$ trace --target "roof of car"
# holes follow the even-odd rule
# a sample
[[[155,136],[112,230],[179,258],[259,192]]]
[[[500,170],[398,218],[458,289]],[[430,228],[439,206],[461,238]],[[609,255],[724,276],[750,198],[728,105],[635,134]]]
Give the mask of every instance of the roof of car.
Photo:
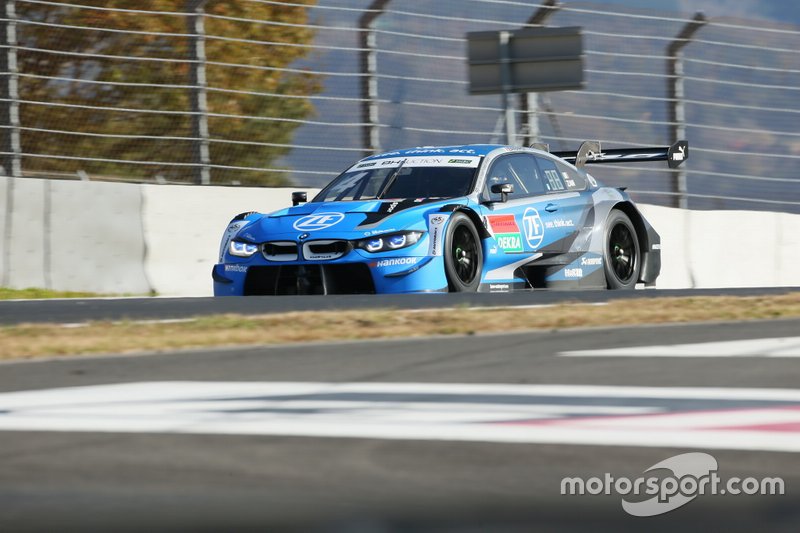
[[[465,156],[484,156],[496,149],[505,147],[504,145],[490,144],[473,144],[471,145],[445,146],[426,146],[407,149],[396,150],[379,154],[365,158],[366,160],[410,156],[426,156],[445,155],[456,156],[460,155]]]

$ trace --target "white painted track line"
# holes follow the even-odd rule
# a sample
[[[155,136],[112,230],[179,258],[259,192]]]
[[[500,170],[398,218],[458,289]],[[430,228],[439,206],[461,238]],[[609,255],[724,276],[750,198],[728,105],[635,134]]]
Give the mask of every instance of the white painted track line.
[[[782,337],[776,338],[742,340],[686,344],[643,346],[562,352],[558,355],[572,357],[716,357],[800,357],[800,337]]]
[[[530,443],[701,448],[800,452],[800,390],[776,389],[620,387],[611,386],[396,383],[250,382],[142,382],[134,383],[0,393],[0,431],[41,431],[258,435]]]

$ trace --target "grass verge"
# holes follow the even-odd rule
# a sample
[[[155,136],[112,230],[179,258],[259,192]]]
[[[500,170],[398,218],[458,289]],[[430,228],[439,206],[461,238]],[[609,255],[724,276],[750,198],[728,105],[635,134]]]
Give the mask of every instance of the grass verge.
[[[21,299],[39,299],[84,298],[89,298],[115,296],[133,296],[128,294],[118,295],[91,293],[92,292],[67,291],[56,291],[47,289],[37,288],[13,289],[4,287],[0,287],[0,300]],[[155,296],[154,292],[148,296]]]
[[[184,322],[160,323],[124,321],[120,322],[93,322],[80,327],[67,327],[50,324],[28,324],[0,327],[0,360],[48,356],[171,350],[190,348],[335,340],[347,340],[506,332],[525,330],[706,321],[750,320],[800,317],[800,291],[783,295],[759,297],[714,297],[617,300],[601,306],[575,303],[532,308],[499,309],[462,307],[443,310],[406,311],[400,309],[288,313],[259,316],[221,315],[195,318]]]

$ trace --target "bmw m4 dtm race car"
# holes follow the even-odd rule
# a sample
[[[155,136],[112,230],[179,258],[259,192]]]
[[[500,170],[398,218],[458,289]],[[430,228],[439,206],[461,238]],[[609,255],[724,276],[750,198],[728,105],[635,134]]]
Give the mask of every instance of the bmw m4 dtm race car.
[[[674,169],[688,157],[688,143],[682,140],[669,147],[602,150],[598,142],[584,142],[577,152],[550,152],[545,149],[489,145],[426,147],[393,151],[361,159],[333,180],[308,203],[303,192],[292,193],[292,207],[268,214],[254,212],[237,215],[226,228],[212,275],[215,295],[276,295],[392,293],[587,288],[631,289],[638,283],[653,286],[660,272],[660,238],[623,189],[605,186],[584,170],[585,164],[666,161]]]

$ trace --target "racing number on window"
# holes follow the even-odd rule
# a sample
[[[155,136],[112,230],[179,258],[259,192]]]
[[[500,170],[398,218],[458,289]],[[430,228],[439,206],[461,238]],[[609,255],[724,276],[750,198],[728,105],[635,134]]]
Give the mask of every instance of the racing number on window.
[[[557,171],[553,169],[548,169],[544,171],[546,179],[546,189],[549,191],[558,191],[565,190],[566,188]]]

